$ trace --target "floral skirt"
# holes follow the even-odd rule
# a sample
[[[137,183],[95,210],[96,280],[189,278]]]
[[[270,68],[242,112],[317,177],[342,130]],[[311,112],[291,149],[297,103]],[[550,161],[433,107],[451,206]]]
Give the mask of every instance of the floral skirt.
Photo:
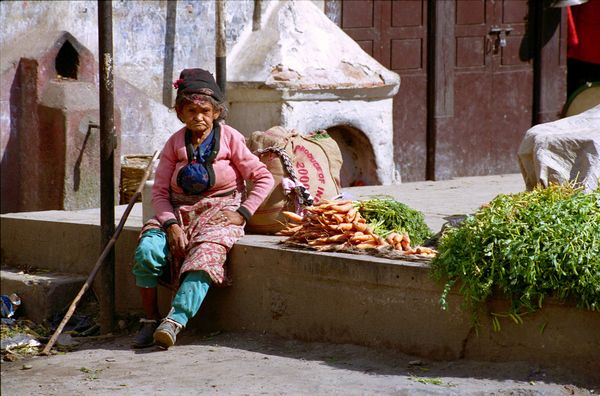
[[[221,211],[225,210],[236,211],[240,205],[240,193],[234,192],[233,194],[221,197],[213,197],[201,198],[198,202],[192,203],[197,197],[188,196],[181,194],[173,194],[172,199],[175,209],[175,213],[186,234],[188,241],[185,259],[176,261],[170,254],[168,258],[171,273],[165,278],[161,278],[160,283],[176,290],[182,275],[189,271],[205,271],[216,286],[225,286],[230,284],[226,266],[227,254],[236,241],[244,235],[244,226],[226,224],[220,215]],[[147,230],[161,228],[161,224],[155,217],[145,222],[140,235]]]

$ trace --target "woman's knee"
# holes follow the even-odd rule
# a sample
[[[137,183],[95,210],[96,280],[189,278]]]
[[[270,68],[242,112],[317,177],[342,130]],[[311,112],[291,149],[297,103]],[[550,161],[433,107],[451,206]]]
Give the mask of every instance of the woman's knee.
[[[140,239],[134,255],[134,266],[132,272],[137,277],[157,277],[161,275],[167,264],[168,251],[168,247],[165,233],[161,230],[151,230],[145,232]]]

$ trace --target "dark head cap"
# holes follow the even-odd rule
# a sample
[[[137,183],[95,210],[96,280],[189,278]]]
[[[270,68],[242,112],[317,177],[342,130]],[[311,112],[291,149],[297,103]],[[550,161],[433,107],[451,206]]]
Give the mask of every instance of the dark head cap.
[[[211,73],[206,70],[196,68],[192,69],[185,69],[182,71],[178,80],[174,82],[174,86],[177,90],[177,96],[185,96],[190,97],[195,94],[201,94],[209,96],[215,99],[219,103],[223,101],[223,95],[214,78]]]

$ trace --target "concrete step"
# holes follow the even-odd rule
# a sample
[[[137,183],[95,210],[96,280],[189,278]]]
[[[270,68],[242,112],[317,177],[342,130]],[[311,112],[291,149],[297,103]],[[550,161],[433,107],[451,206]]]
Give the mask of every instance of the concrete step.
[[[306,340],[345,343],[388,348],[432,359],[466,359],[500,361],[528,361],[534,364],[559,364],[577,368],[593,368],[600,373],[600,361],[597,357],[600,346],[600,314],[578,308],[571,304],[548,301],[543,310],[527,316],[524,324],[516,325],[508,318],[502,322],[502,331],[496,333],[486,320],[477,335],[472,326],[470,313],[461,309],[462,296],[455,290],[448,297],[449,311],[442,311],[438,302],[444,285],[434,281],[428,264],[386,259],[364,255],[318,252],[287,248],[278,243],[282,238],[262,235],[247,235],[234,245],[229,258],[233,287],[211,289],[198,314],[187,327],[232,331],[250,331]],[[56,273],[67,272],[87,276],[100,254],[99,210],[74,212],[55,211],[0,215],[2,263],[13,267],[42,266]],[[447,215],[473,213],[478,207],[498,194],[519,191],[523,182],[513,177],[496,176],[436,182],[409,183],[399,186],[355,187],[348,192],[356,199],[374,195],[389,195],[424,212],[431,229],[438,230]],[[137,204],[115,246],[115,308],[119,314],[141,312],[140,297],[132,274],[133,256],[142,222],[141,204]],[[487,304],[490,312],[506,312],[509,303],[500,298]],[[160,312],[167,313],[171,293],[159,287]],[[53,302],[48,306],[65,308],[76,292],[61,302]],[[18,291],[5,287],[3,279],[2,294]],[[40,298],[44,303],[53,299],[42,292]],[[124,208],[117,206],[117,219]],[[29,297],[22,295],[24,308]]]
[[[17,317],[29,319],[39,324],[45,320],[51,320],[54,314],[63,312],[71,303],[85,282],[87,277],[80,275],[46,272],[41,272],[30,274],[18,269],[8,267],[3,265],[0,271],[0,283],[2,294],[9,294],[15,293],[21,298],[21,303],[16,312]]]

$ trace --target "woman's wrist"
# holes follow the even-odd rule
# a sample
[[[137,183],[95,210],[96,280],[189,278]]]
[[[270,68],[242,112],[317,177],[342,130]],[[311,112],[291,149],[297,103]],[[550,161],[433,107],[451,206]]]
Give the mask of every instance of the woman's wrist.
[[[241,206],[235,211],[242,216],[245,222],[247,222],[250,218],[252,215],[245,207]]]
[[[179,225],[178,221],[175,219],[169,219],[164,222],[163,221],[162,227],[164,231],[168,231],[167,230],[174,225]]]

